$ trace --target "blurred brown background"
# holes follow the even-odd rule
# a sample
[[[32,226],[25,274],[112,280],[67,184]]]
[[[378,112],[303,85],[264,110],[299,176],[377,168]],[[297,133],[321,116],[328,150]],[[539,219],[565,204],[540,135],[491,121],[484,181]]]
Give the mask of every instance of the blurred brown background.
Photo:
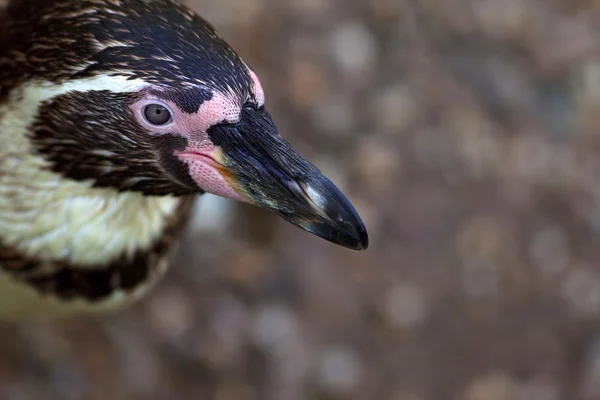
[[[149,297],[128,311],[113,316],[0,329],[0,399],[139,399],[294,400],[298,399],[467,400],[600,400],[600,125],[600,2],[592,0],[187,0],[190,5],[215,24],[262,78],[268,105],[283,135],[331,177],[353,201],[369,229],[372,247],[362,254],[331,245],[259,210],[206,196],[171,272]]]

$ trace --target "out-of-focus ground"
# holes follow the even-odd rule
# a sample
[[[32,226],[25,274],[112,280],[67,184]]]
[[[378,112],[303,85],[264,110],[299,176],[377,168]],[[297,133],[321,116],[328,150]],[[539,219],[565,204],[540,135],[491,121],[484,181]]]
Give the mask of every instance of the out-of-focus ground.
[[[214,23],[261,77],[271,111],[283,135],[331,177],[353,201],[370,231],[371,249],[359,253],[336,247],[257,209],[206,197],[171,272],[152,294],[130,310],[114,316],[0,330],[0,399],[141,399],[292,400],[301,399],[454,400],[600,400],[600,68],[600,2],[589,0],[386,0],[366,1],[318,0],[189,0],[189,4]]]

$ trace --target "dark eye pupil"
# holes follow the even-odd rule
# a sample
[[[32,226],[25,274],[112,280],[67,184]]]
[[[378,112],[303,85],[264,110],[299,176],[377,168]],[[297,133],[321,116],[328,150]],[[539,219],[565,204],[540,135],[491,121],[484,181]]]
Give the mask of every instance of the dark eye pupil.
[[[164,106],[157,104],[152,104],[145,107],[144,111],[145,117],[150,124],[159,125],[163,125],[170,121],[171,117],[170,112]]]

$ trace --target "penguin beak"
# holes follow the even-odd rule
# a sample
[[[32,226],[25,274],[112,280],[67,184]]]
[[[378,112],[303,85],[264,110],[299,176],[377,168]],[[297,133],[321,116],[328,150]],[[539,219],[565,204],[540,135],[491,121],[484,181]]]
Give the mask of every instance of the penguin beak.
[[[218,172],[242,199],[278,214],[289,222],[328,241],[351,249],[362,250],[368,248],[368,234],[360,217],[350,202],[341,192],[320,170],[297,153],[279,134],[268,112],[264,108],[258,109],[246,106],[238,123],[218,125],[209,129],[208,136],[216,148],[212,157],[216,162]]]

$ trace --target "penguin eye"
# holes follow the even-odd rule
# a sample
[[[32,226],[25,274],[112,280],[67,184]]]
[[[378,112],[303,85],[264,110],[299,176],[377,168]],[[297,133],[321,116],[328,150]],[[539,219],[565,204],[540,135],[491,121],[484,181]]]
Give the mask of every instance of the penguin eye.
[[[144,109],[144,117],[150,124],[159,126],[164,125],[171,121],[171,114],[169,110],[165,106],[158,104],[149,104]]]

